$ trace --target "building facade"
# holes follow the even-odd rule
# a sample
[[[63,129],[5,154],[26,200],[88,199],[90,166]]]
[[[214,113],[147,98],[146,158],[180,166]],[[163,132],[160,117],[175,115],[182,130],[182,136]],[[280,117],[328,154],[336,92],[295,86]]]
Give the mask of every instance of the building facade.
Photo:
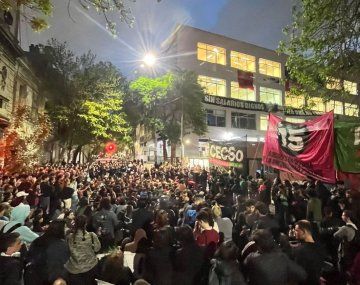
[[[285,117],[288,122],[301,123],[319,113],[332,110],[338,115],[359,116],[359,100],[357,84],[353,82],[344,82],[345,87],[354,96],[347,101],[331,101],[324,104],[320,98],[312,98],[307,103],[304,98],[292,96],[287,90],[286,85],[285,71],[286,55],[279,54],[275,51],[191,27],[180,25],[165,44],[170,47],[168,51],[171,56],[170,66],[177,69],[194,71],[198,77],[198,81],[206,90],[208,94],[204,99],[204,105],[208,127],[208,133],[201,138],[185,130],[183,139],[185,154],[191,164],[198,164],[207,165],[207,160],[210,140],[222,140],[237,139],[245,141],[247,148],[248,171],[253,174],[260,166],[262,147],[267,126],[268,111],[278,111],[278,115]],[[311,106],[311,111],[305,112],[299,109],[306,105]],[[246,81],[242,87],[241,81]],[[247,81],[252,84],[246,85]]]

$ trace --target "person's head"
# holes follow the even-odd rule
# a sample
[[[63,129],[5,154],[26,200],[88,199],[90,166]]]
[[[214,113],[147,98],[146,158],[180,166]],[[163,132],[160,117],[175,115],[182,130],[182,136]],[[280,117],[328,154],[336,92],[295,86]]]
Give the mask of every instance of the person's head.
[[[247,212],[254,213],[255,209],[255,201],[250,199],[251,200],[247,200],[245,203],[245,205]]]
[[[44,236],[60,239],[64,239],[65,237],[65,221],[63,220],[53,220],[49,225],[49,226],[46,230]]]
[[[332,217],[333,215],[333,211],[331,207],[326,206],[325,208],[324,206],[324,216],[328,218]]]
[[[100,209],[109,210],[111,209],[111,205],[110,200],[108,197],[105,197],[101,199],[100,204]]]
[[[65,280],[61,278],[57,278],[54,282],[53,285],[67,285],[66,281]]]
[[[235,261],[237,258],[239,249],[233,241],[227,241],[223,243],[222,243],[215,253],[215,257],[222,259],[220,260],[229,261]]]
[[[176,238],[180,243],[182,245],[187,245],[194,244],[195,242],[195,241],[192,228],[188,225],[184,225],[184,226],[177,227],[175,231]]]
[[[203,229],[208,227],[211,226],[211,228],[214,224],[214,222],[210,212],[204,209],[201,209],[198,213],[196,217],[196,219],[198,223]]]
[[[266,253],[270,252],[274,250],[276,244],[272,235],[269,230],[261,229],[255,231],[252,238],[256,245],[260,253]]]
[[[295,223],[295,233],[296,239],[300,240],[301,241],[305,241],[312,240],[312,232],[311,223],[307,220],[301,220]]]
[[[87,217],[84,215],[78,215],[77,217],[76,215],[75,222],[75,234],[78,231],[85,231],[85,230],[87,223]]]
[[[9,216],[11,208],[10,204],[6,203],[1,203],[0,206],[0,216]]]
[[[212,208],[212,213],[215,219],[217,218],[221,218],[222,216],[222,212],[221,207],[217,204],[215,204]]]
[[[111,254],[105,257],[105,260],[103,264],[101,275],[103,280],[110,283],[117,284],[119,281],[120,276],[119,273],[122,270],[124,266],[124,256],[122,251],[117,251],[119,252],[114,252]]]
[[[164,210],[159,210],[156,214],[155,219],[155,223],[156,223],[158,227],[162,227],[169,224],[169,222],[168,213]]]
[[[70,209],[65,209],[64,212],[64,219],[66,219],[73,220],[75,217],[74,212]]]
[[[352,222],[351,221],[352,215],[351,211],[348,210],[344,210],[342,213],[342,220],[346,223]]]
[[[11,255],[15,253],[20,251],[22,244],[20,238],[20,234],[16,232],[11,232],[13,233],[6,233],[1,235],[0,238],[0,252],[5,254],[7,255]]]
[[[268,207],[265,203],[258,201],[260,202],[256,202],[255,207],[255,208],[261,216],[262,215],[267,215],[268,213]]]

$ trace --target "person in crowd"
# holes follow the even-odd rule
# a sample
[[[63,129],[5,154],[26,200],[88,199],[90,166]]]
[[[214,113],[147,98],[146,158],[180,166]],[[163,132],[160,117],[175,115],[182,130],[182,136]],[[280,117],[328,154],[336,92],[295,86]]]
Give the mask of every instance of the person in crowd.
[[[115,232],[119,223],[119,222],[115,214],[111,209],[111,204],[109,198],[106,197],[101,199],[99,210],[94,213],[92,221],[93,222],[93,226],[96,230],[99,237],[102,245],[102,249],[104,250],[114,245],[115,239]]]
[[[173,277],[173,269],[172,256],[174,256],[174,249],[171,244],[171,239],[170,232],[166,229],[162,228],[155,231],[153,238],[153,248],[149,250],[148,254],[146,256],[146,261],[144,278],[148,281],[153,285],[167,285],[172,283]]]
[[[339,271],[343,273],[350,268],[355,257],[360,248],[358,244],[354,244],[353,241],[359,233],[359,230],[355,223],[352,220],[352,213],[346,209],[342,214],[342,219],[345,225],[339,228],[334,234],[334,238],[339,241],[338,254],[338,265]]]
[[[315,242],[312,234],[312,230],[311,223],[306,220],[301,220],[295,223],[295,234],[296,238],[300,243],[298,246],[293,248],[293,255],[294,259],[297,263],[303,267],[307,274],[307,279],[299,284],[305,285],[316,285],[320,284],[320,280],[321,272],[325,259],[325,254],[324,250],[321,245]]]
[[[318,198],[315,190],[314,189],[310,189],[309,193],[308,191],[309,198],[307,206],[307,210],[306,219],[312,222],[320,223],[322,219],[322,201]]]
[[[238,285],[246,285],[244,278],[240,270],[240,266],[237,260],[238,254],[238,249],[236,245],[231,240],[223,242],[215,253],[215,258],[211,260],[211,264],[212,264],[209,275],[209,285],[223,285],[227,284]]]
[[[268,230],[258,230],[253,234],[253,239],[258,250],[258,251],[248,255],[244,262],[248,280],[250,285],[261,285],[265,284],[270,285],[285,285],[294,282],[303,282],[306,280],[307,274],[303,268],[293,261],[284,253],[279,250],[276,246],[276,244],[272,235]]]
[[[27,265],[25,269],[25,285],[41,285],[52,284],[56,279],[61,278],[66,279],[67,275],[64,265],[68,260],[70,256],[69,248],[65,240],[65,220],[53,220],[43,235],[36,239],[31,245],[27,254],[26,259]]]
[[[86,231],[86,225],[87,219],[85,215],[81,215],[76,217],[75,222],[75,226],[74,233],[72,233],[68,236],[67,241],[70,251],[70,259],[66,262],[65,267],[69,274],[68,280],[71,285],[81,285],[88,284],[90,285],[95,284],[96,267],[98,263],[98,258],[97,260],[96,253],[101,249],[101,245],[97,235],[91,232],[90,233]]]
[[[22,264],[20,257],[20,251],[22,244],[20,237],[20,234],[16,232],[5,234],[0,235],[0,285],[22,285],[22,273],[23,269]]]
[[[10,214],[11,210],[11,208],[10,204],[9,204],[5,202],[4,202],[0,204],[0,220],[5,221],[9,221]]]
[[[222,211],[220,207],[216,204],[212,207],[212,214],[214,218],[214,220],[217,224],[219,229],[219,232],[223,233],[224,237],[224,241],[227,241],[232,240],[232,233],[233,225],[232,221],[228,218],[226,217],[222,218]]]
[[[219,241],[219,236],[218,232],[214,229],[214,221],[210,213],[204,209],[200,210],[196,217],[196,222],[194,230],[194,236],[196,241],[199,246],[208,246],[212,244],[215,248]]]
[[[38,237],[38,234],[37,234],[31,230],[28,226],[24,225],[26,220],[30,214],[30,206],[21,202],[18,206],[14,207],[11,211],[10,217],[10,221],[5,224],[0,230],[0,233],[7,233],[16,232],[20,234],[20,238],[22,242],[30,244],[32,242]],[[24,196],[20,196],[22,197],[26,197],[26,195]]]
[[[131,228],[134,233],[137,229],[142,228],[149,234],[150,228],[151,223],[153,219],[153,213],[151,213],[147,208],[146,210],[147,201],[144,199],[139,199],[138,204],[137,203],[138,208],[134,212],[133,211]]]
[[[180,245],[180,248],[176,251],[174,259],[174,273],[173,284],[176,285],[187,284],[192,285],[199,284],[201,279],[200,275],[204,260],[204,253],[200,246],[196,244],[192,230],[190,226],[185,225],[180,227],[176,228],[176,238]]]
[[[122,251],[114,252],[109,255],[105,256],[100,269],[100,274],[99,279],[112,284],[117,285],[129,285],[134,283],[135,279],[133,274],[129,267],[124,266],[124,255]]]

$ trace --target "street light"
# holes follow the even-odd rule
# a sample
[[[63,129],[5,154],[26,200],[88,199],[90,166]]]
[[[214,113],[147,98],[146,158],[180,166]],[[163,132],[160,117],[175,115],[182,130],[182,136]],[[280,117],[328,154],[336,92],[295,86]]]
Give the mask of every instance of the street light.
[[[157,59],[154,54],[150,53],[146,53],[142,61],[144,62],[144,64],[150,67],[154,65],[156,63]]]

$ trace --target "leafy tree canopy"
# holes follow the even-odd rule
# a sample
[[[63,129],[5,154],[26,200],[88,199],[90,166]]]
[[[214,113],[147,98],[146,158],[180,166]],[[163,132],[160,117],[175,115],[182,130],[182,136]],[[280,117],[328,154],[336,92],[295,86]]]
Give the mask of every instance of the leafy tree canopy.
[[[287,63],[290,78],[297,83],[291,89],[296,94],[301,94],[321,96],[326,99],[334,98],[340,96],[344,98],[349,97],[349,90],[346,85],[346,80],[358,83],[360,76],[360,0],[332,1],[334,0],[303,0],[297,1],[293,9],[293,23],[284,30],[287,37],[284,41],[280,43],[280,51],[287,53],[289,56]],[[333,88],[325,88],[330,86]]]

